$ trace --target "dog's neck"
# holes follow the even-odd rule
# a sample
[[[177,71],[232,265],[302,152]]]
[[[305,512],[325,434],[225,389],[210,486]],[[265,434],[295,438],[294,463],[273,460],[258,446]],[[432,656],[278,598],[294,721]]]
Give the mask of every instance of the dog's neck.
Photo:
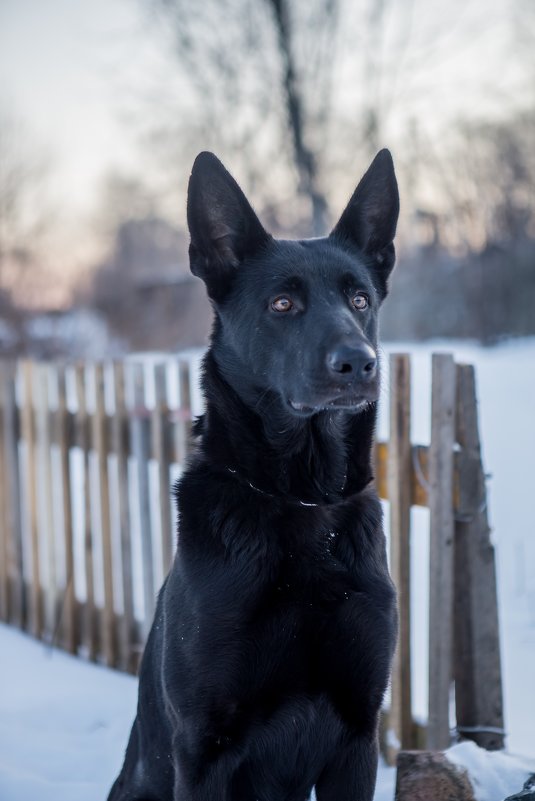
[[[250,396],[246,401],[233,389],[211,350],[205,358],[203,386],[206,403],[206,411],[197,429],[201,437],[201,451],[218,467],[235,475],[236,480],[245,482],[256,491],[298,503],[323,505],[335,503],[364,489],[372,481],[371,455],[376,415],[375,404],[355,415],[344,411],[324,411],[307,418],[294,416],[272,392],[258,392],[254,405]]]

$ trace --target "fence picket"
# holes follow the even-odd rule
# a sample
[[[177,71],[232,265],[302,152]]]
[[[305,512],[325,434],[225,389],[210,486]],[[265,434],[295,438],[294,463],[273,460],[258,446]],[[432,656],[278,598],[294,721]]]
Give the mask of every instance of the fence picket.
[[[19,418],[16,400],[16,365],[12,362],[4,362],[0,365],[3,403],[2,408],[3,448],[0,456],[5,470],[3,523],[5,528],[6,566],[8,617],[10,622],[22,628],[26,625],[26,597],[24,577],[22,534],[20,472],[19,451],[18,445],[19,437]]]
[[[34,366],[34,378],[36,389],[36,434],[39,483],[44,489],[41,500],[44,505],[44,513],[38,516],[41,521],[40,537],[44,545],[46,557],[46,582],[41,582],[44,608],[44,629],[47,639],[51,638],[56,629],[58,590],[57,592],[56,549],[55,531],[53,509],[53,493],[50,426],[49,367],[45,362]]]
[[[155,605],[154,568],[150,508],[149,477],[148,465],[149,461],[149,435],[148,426],[149,418],[145,403],[143,366],[137,363],[134,367],[134,408],[131,420],[131,432],[132,452],[136,462],[138,486],[137,510],[140,522],[144,599],[144,634],[147,635],[151,624]]]
[[[498,611],[494,546],[491,542],[488,520],[485,478],[481,459],[474,368],[468,365],[457,365],[457,440],[461,448],[458,455],[457,488],[458,497],[455,526],[455,546],[454,621],[455,627],[454,666],[457,727],[460,734],[490,751],[504,748],[504,725]]]
[[[113,365],[114,395],[115,410],[112,422],[112,446],[116,455],[117,465],[119,525],[122,574],[121,588],[123,603],[123,612],[118,634],[121,665],[125,671],[135,670],[134,640],[134,618],[133,595],[131,538],[128,481],[128,447],[126,437],[127,412],[125,401],[125,380],[124,365],[116,361]]]
[[[411,483],[410,396],[410,357],[405,354],[397,354],[390,357],[390,427],[387,475],[388,496],[390,503],[390,565],[392,577],[398,592],[399,626],[399,637],[392,670],[392,699],[390,715],[390,727],[394,734],[394,742],[404,749],[413,748],[413,725],[411,707],[411,643],[410,610],[410,515],[412,488]],[[390,762],[394,763],[396,748],[391,746]]]
[[[43,615],[40,572],[40,557],[38,519],[36,474],[36,437],[35,416],[33,395],[34,373],[34,364],[28,360],[24,360],[21,365],[24,398],[23,403],[21,425],[22,438],[26,446],[25,475],[25,483],[27,495],[28,520],[31,551],[31,581],[29,591],[29,616],[28,623],[31,633],[40,639],[43,632]]]
[[[7,472],[5,456],[6,446],[6,425],[5,406],[6,390],[4,369],[0,373],[0,619],[7,622],[9,618],[9,589],[8,584],[9,534],[6,504],[6,488]]]
[[[102,552],[104,595],[104,607],[101,617],[103,654],[105,663],[109,666],[116,666],[115,617],[113,582],[113,556],[112,551],[108,464],[108,430],[105,403],[104,370],[103,364],[95,364],[95,409],[93,417],[94,436],[94,445],[97,459],[100,507],[100,521],[102,545]]]
[[[76,599],[72,513],[72,496],[69,452],[71,442],[70,417],[67,405],[66,372],[64,365],[56,366],[58,401],[56,433],[60,459],[61,481],[61,491],[63,514],[63,529],[65,582],[62,613],[63,629],[63,645],[66,650],[73,654],[77,652],[79,633],[77,625],[75,597]]]
[[[170,568],[173,555],[173,544],[171,520],[170,489],[170,451],[165,422],[170,414],[167,404],[166,369],[166,364],[157,364],[154,369],[155,395],[155,403],[152,415],[152,451],[158,467],[159,505],[160,514],[162,575],[166,576]]]
[[[91,518],[90,472],[89,455],[90,450],[89,423],[86,394],[86,374],[84,365],[76,365],[75,372],[76,402],[77,406],[76,417],[76,441],[83,453],[83,501],[84,517],[83,550],[86,596],[84,606],[83,644],[87,650],[89,659],[93,660],[97,659],[98,647],[94,587],[93,550],[93,542]]]
[[[429,605],[429,708],[427,744],[429,749],[445,749],[450,745],[449,705],[452,674],[453,614],[453,562],[454,540],[453,489],[453,467],[455,432],[456,371],[452,356],[445,354],[433,354],[432,362],[431,442],[429,452],[430,506],[430,582]]]

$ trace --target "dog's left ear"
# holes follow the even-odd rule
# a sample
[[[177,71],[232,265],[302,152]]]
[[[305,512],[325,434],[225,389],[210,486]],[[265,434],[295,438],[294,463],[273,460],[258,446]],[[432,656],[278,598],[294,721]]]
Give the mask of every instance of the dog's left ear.
[[[376,280],[377,287],[384,297],[388,292],[387,281],[395,262],[394,240],[399,212],[399,195],[391,153],[386,149],[382,149],[377,155],[358,185],[339,221],[331,233],[331,237],[359,250],[370,264]]]
[[[210,297],[217,301],[222,299],[242,261],[256,252],[270,237],[263,227],[238,184],[213,153],[203,152],[197,156],[193,166],[188,189],[187,216],[191,239],[189,252],[191,272],[205,282]]]

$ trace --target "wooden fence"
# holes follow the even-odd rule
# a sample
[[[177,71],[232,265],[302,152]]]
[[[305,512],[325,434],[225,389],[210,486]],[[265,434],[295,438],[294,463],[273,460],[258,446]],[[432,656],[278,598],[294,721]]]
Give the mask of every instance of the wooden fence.
[[[191,420],[191,362],[178,359],[154,364],[61,365],[26,362],[0,364],[0,618],[72,653],[135,673],[154,609],[156,592],[172,561],[175,521],[170,488],[187,455]],[[390,502],[390,568],[399,593],[400,637],[393,669],[391,703],[386,725],[389,758],[401,747],[447,748],[451,740],[450,721],[451,690],[454,685],[458,733],[488,748],[503,747],[503,713],[494,557],[487,519],[485,479],[481,461],[474,368],[455,364],[450,355],[433,355],[431,434],[430,446],[412,445],[410,434],[411,414],[410,359],[406,354],[390,357],[390,437],[376,446],[376,481],[380,496]],[[410,564],[412,506],[428,506],[430,522],[429,665],[429,709],[427,730],[423,732],[413,723],[411,695],[411,587]]]

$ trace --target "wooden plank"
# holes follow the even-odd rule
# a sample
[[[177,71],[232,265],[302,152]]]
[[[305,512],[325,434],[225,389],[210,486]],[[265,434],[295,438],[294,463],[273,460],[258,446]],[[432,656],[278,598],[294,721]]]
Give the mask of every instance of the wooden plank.
[[[150,511],[149,482],[149,433],[148,428],[149,416],[145,405],[143,365],[137,364],[134,368],[134,406],[131,419],[131,447],[136,463],[138,489],[137,508],[140,524],[144,598],[144,615],[143,630],[146,638],[150,629],[155,607],[154,568]]]
[[[2,422],[3,436],[2,451],[0,455],[4,469],[4,523],[6,535],[5,545],[6,551],[6,577],[8,584],[8,621],[20,627],[24,627],[26,620],[26,599],[23,566],[20,471],[18,442],[19,436],[19,419],[16,398],[16,363],[3,361],[0,365],[0,373],[2,397]]]
[[[83,644],[87,650],[89,659],[96,660],[98,651],[98,639],[95,621],[94,571],[93,566],[93,543],[91,519],[91,501],[89,456],[90,448],[87,404],[86,399],[86,384],[85,367],[79,363],[75,368],[76,403],[77,407],[76,416],[76,441],[83,454],[84,537],[84,567],[86,587],[86,598],[84,608]]]
[[[388,497],[388,479],[387,475],[388,455],[388,444],[380,441],[376,441],[375,446],[375,452],[374,456],[375,460],[375,487],[379,497],[386,500]]]
[[[31,554],[31,579],[29,603],[29,616],[28,623],[30,632],[39,639],[43,633],[43,613],[41,591],[40,562],[36,473],[36,433],[33,396],[34,374],[34,364],[28,360],[23,360],[21,364],[21,372],[23,387],[23,404],[21,420],[21,436],[26,448],[25,479]]]
[[[162,576],[166,576],[171,566],[173,555],[173,536],[171,519],[170,484],[170,451],[165,424],[169,414],[167,399],[166,364],[157,364],[154,370],[155,392],[155,404],[152,414],[152,452],[158,466],[159,504],[161,535],[161,542]]]
[[[132,672],[134,661],[134,618],[131,541],[129,498],[128,465],[128,446],[125,434],[127,415],[125,400],[125,382],[124,367],[122,363],[116,362],[113,366],[114,394],[115,411],[112,421],[112,445],[117,461],[118,489],[118,501],[120,546],[121,552],[123,613],[118,632],[119,639],[120,665],[127,671]]]
[[[36,465],[42,490],[41,498],[44,508],[40,513],[41,525],[41,537],[44,545],[46,557],[46,583],[41,580],[44,604],[44,633],[47,640],[53,641],[57,623],[58,590],[57,585],[55,528],[53,513],[53,494],[49,394],[49,366],[45,362],[35,366],[34,380],[37,388],[36,407],[36,436],[37,442]]]
[[[411,506],[418,506],[427,507],[429,503],[429,480],[428,447],[419,445],[411,445],[410,483],[411,491]],[[389,444],[385,442],[377,442],[375,448],[375,484],[379,497],[385,500],[389,499],[388,479]]]
[[[102,364],[95,364],[95,412],[93,418],[95,452],[96,450],[100,504],[100,525],[101,529],[104,590],[104,606],[102,618],[102,644],[105,664],[111,667],[115,666],[117,659],[113,582],[113,558],[111,536],[110,502],[109,493],[107,421],[105,405],[104,369]]]
[[[77,651],[80,635],[77,625],[75,597],[76,597],[75,586],[74,554],[70,462],[69,458],[71,437],[70,415],[67,407],[66,384],[66,370],[64,365],[56,367],[58,398],[57,423],[57,444],[59,449],[61,478],[61,488],[63,519],[63,532],[65,571],[65,584],[62,615],[63,621],[63,647],[74,655]]]
[[[429,507],[429,451],[428,447],[419,445],[413,445],[411,449],[411,505],[425,507]]]
[[[9,596],[8,585],[9,577],[8,566],[10,533],[8,527],[7,508],[7,491],[6,484],[7,480],[6,463],[4,456],[6,448],[6,433],[5,429],[6,423],[5,408],[6,388],[5,381],[7,376],[3,368],[0,372],[0,619],[6,622],[9,621]]]
[[[495,558],[487,515],[487,499],[484,473],[481,457],[474,367],[460,364],[457,368],[457,406],[456,419],[457,441],[461,448],[457,458],[457,503],[455,527],[454,643],[454,668],[457,726],[460,735],[489,750],[498,750],[504,747],[504,721]]]
[[[412,748],[413,723],[412,718],[411,683],[410,566],[410,513],[412,489],[411,481],[412,469],[411,459],[410,418],[411,389],[410,380],[410,357],[406,354],[393,354],[390,358],[390,433],[388,453],[388,495],[390,503],[390,570],[398,594],[399,628],[398,642],[392,669],[392,697],[390,715],[390,727],[394,735],[393,742],[404,750]],[[397,747],[391,747],[389,755],[390,764],[395,764]]]
[[[453,507],[453,476],[455,429],[456,371],[452,356],[447,354],[433,354],[432,361],[431,445],[429,450],[430,516],[430,582],[429,605],[429,696],[428,749],[446,749],[450,743],[449,710],[452,662],[453,611],[454,522]]]

